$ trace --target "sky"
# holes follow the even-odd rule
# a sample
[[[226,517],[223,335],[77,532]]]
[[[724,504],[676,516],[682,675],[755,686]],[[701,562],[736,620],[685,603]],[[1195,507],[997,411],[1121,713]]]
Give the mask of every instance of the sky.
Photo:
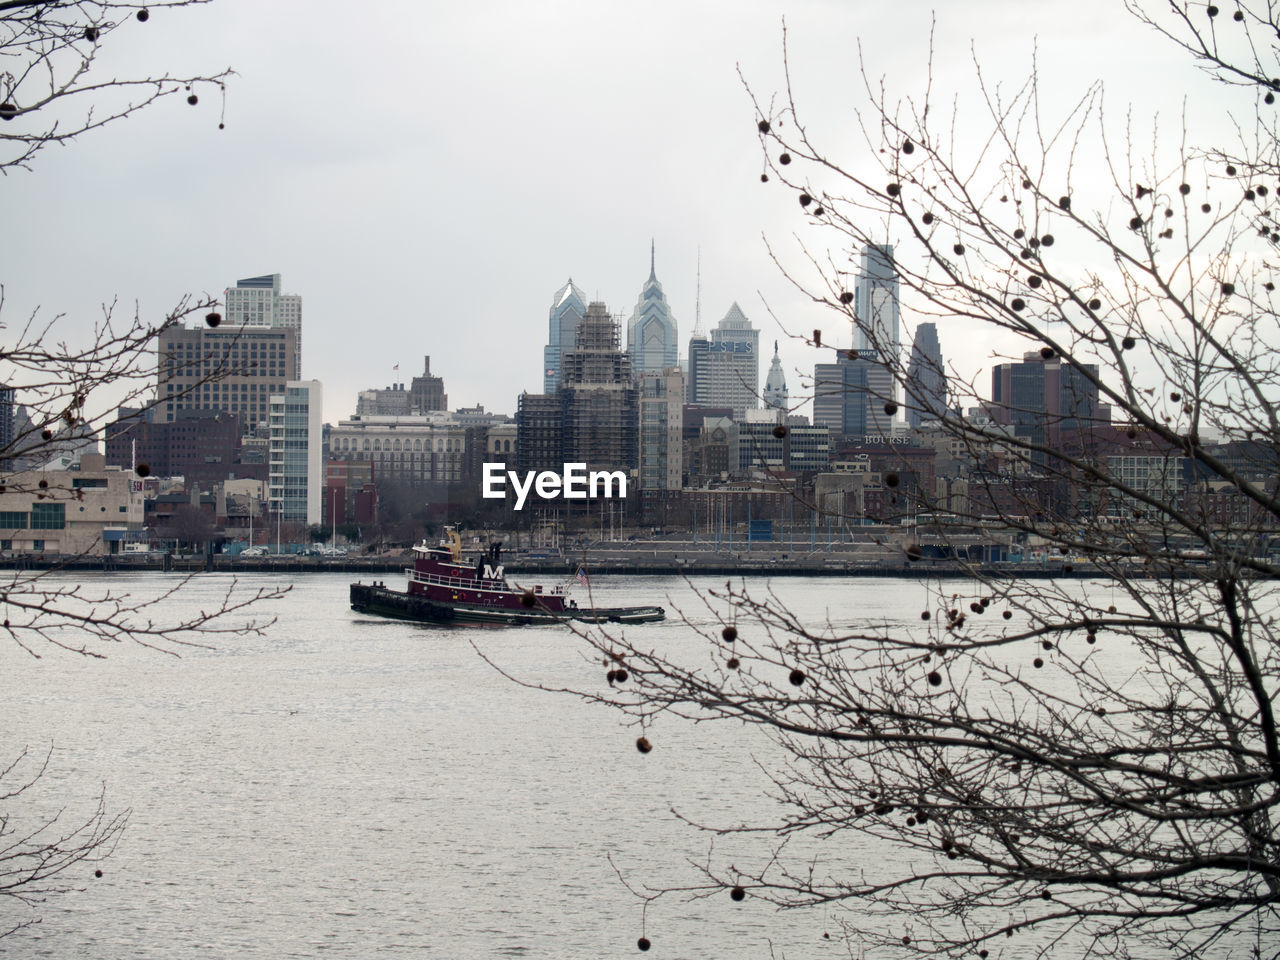
[[[163,11],[111,34],[97,69],[102,73],[235,71],[223,101],[209,88],[193,108],[177,97],[36,158],[33,169],[1,177],[0,277],[6,338],[34,311],[45,320],[60,314],[59,333],[71,342],[101,315],[104,302],[154,320],[188,294],[219,296],[239,278],[279,272],[285,292],[303,296],[304,377],[322,380],[326,421],[352,416],[358,390],[411,380],[428,354],[453,407],[477,405],[513,414],[520,391],[539,392],[551,296],[569,278],[616,314],[630,315],[649,272],[650,247],[679,328],[682,357],[697,314],[708,330],[737,302],[761,332],[763,379],[775,339],[793,389],[822,357],[793,335],[821,328],[828,344],[849,340],[848,324],[795,291],[769,256],[766,239],[786,264],[804,271],[799,246],[835,242],[802,218],[793,193],[760,181],[763,157],[742,75],[764,101],[783,88],[782,27],[785,16],[793,88],[813,133],[836,156],[858,163],[855,111],[867,105],[858,62],[895,97],[920,93],[928,81],[931,26],[934,97],[967,105],[974,99],[976,63],[987,78],[1020,84],[1036,61],[1046,108],[1063,110],[1100,77],[1117,114],[1179,116],[1185,97],[1207,85],[1186,58],[1127,15],[1118,0],[1029,3],[1019,0],[969,0],[942,5],[827,0],[655,0],[641,4],[575,0],[339,4],[330,0],[215,0],[202,7]],[[1003,346],[944,323],[938,331],[946,359],[972,376]]]

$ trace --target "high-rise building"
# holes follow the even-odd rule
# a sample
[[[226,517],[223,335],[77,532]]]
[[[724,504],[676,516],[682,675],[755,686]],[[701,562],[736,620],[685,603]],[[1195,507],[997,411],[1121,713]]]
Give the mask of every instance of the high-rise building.
[[[517,462],[519,471],[560,471],[565,463],[585,463],[587,470],[630,471],[637,466],[638,403],[629,355],[621,349],[618,321],[608,313],[604,303],[594,302],[588,306],[576,328],[574,346],[565,352],[559,388],[553,392],[521,395],[517,415]]]
[[[226,322],[233,327],[275,327],[295,330],[295,353],[288,377],[295,380],[301,378],[302,334],[302,299],[300,295],[281,293],[281,274],[274,274],[238,280],[235,287],[227,288],[224,292]]]
[[[860,353],[874,351],[892,367],[898,362],[900,346],[899,284],[891,245],[868,245],[862,249],[860,276],[856,284],[854,304],[857,321],[854,347]]]
[[[778,344],[775,340],[775,350],[765,384],[763,396],[764,404],[766,408],[782,411],[786,411],[788,406],[788,393],[785,378],[778,351]]]
[[[560,386],[564,354],[575,345],[578,326],[587,309],[584,293],[570,280],[555,293],[549,313],[549,339],[544,351],[544,375],[543,394],[553,394]]]
[[[447,398],[442,377],[432,375],[430,371],[430,356],[424,356],[424,371],[422,375],[414,377],[410,385],[410,404],[412,412],[425,413],[432,411],[443,411],[448,409]]]
[[[547,394],[533,394],[525,392],[519,398],[516,417],[517,435],[515,467],[520,473],[562,470],[564,461],[563,426],[561,399],[558,392]],[[511,457],[501,457],[496,459],[511,468]]]
[[[853,355],[839,350],[836,363],[816,364],[814,375],[814,423],[828,426],[833,436],[858,438],[889,435],[892,431],[894,414],[890,413],[894,386],[892,372],[870,352],[853,351]]]
[[[6,468],[15,451],[16,430],[15,425],[15,388],[0,383],[0,468]]]
[[[917,427],[924,421],[940,419],[946,412],[947,384],[936,323],[925,322],[918,325],[915,332],[907,374],[906,397],[907,418],[910,426]]]
[[[424,358],[424,374],[414,377],[407,391],[403,382],[393,383],[384,388],[363,390],[358,393],[356,415],[361,416],[403,417],[423,415],[429,412],[447,410],[447,396],[444,391],[443,378],[430,374],[430,356]]]
[[[683,463],[683,409],[684,385],[682,372],[675,366],[662,372],[643,374],[640,379],[639,412],[639,477],[642,494],[647,502],[659,491],[678,491],[682,485]]]
[[[563,437],[565,462],[583,462],[591,470],[628,470],[637,466],[637,393],[629,356],[621,348],[618,322],[608,313],[604,303],[592,302],[578,325],[575,347],[565,354],[561,390],[564,431]]]
[[[245,433],[251,433],[260,424],[268,423],[270,396],[283,393],[291,371],[297,368],[296,329],[284,327],[255,327],[229,328],[225,325],[217,328],[202,327],[175,327],[164,332],[158,340],[158,419],[171,423],[181,410],[219,410],[239,414]]]
[[[635,374],[660,373],[679,364],[677,326],[660,283],[655,276],[654,251],[651,244],[651,271],[628,324],[628,349]]]
[[[280,394],[272,395],[269,400],[269,480],[268,499],[272,514],[283,521],[319,525],[323,518],[322,493],[325,481],[322,465],[323,426],[321,382],[314,380],[304,381],[288,381]]]
[[[1084,373],[1097,377],[1098,367],[1093,364],[1084,365],[1082,370],[1062,362],[1060,358],[1043,359],[1039,353],[1028,352],[1021,363],[996,364],[992,369],[992,394],[991,417],[997,423],[1012,426],[1015,434],[1042,446],[1059,444],[1064,434],[1075,433],[1095,425],[1110,423],[1110,408],[1099,402],[1098,389]],[[1032,463],[1044,463],[1044,452],[1032,451]]]
[[[813,412],[812,419],[814,423],[828,426],[833,436],[843,436],[845,432],[845,408],[847,391],[845,365],[838,362],[815,364],[813,384]]]
[[[686,400],[688,404],[704,405],[708,404],[707,395],[709,384],[707,364],[707,356],[710,344],[703,333],[695,331],[689,342],[686,385]]]
[[[693,402],[732,407],[735,419],[743,419],[746,409],[756,409],[759,405],[758,330],[754,329],[736,301],[711,334],[704,363],[700,363],[697,372],[704,382],[694,386]]]

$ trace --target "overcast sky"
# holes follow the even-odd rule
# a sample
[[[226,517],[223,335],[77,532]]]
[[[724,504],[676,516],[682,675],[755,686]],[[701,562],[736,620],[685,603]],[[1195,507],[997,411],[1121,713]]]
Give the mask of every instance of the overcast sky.
[[[164,11],[113,35],[101,70],[127,72],[147,64],[181,73],[235,68],[226,98],[224,131],[214,90],[202,91],[198,107],[173,97],[137,117],[40,155],[33,170],[0,180],[4,197],[0,263],[9,331],[31,312],[64,313],[67,339],[113,298],[154,318],[187,293],[220,294],[238,278],[280,272],[286,292],[303,295],[305,377],[323,381],[327,421],[352,415],[358,390],[411,379],[428,354],[455,407],[476,404],[513,414],[520,390],[539,391],[551,296],[569,277],[615,313],[630,314],[649,271],[650,239],[656,243],[657,272],[679,323],[682,359],[695,318],[698,250],[701,254],[701,316],[708,329],[737,301],[762,333],[762,379],[773,339],[780,340],[789,383],[812,371],[815,351],[787,335],[767,313],[765,301],[793,333],[823,327],[829,342],[849,339],[843,324],[793,293],[765,252],[764,236],[792,256],[795,234],[822,243],[785,190],[760,183],[761,159],[752,108],[736,69],[766,98],[782,85],[781,20],[786,15],[794,85],[813,132],[836,152],[857,150],[852,111],[864,103],[856,55],[860,37],[872,73],[896,94],[919,94],[925,82],[931,5],[917,2],[652,0],[644,3],[562,0],[350,4],[321,0],[216,0],[204,8]],[[934,95],[972,97],[975,54],[987,76],[1020,82],[1038,45],[1040,83],[1051,108],[1075,100],[1094,78],[1105,78],[1112,108],[1163,109],[1175,121],[1185,93],[1212,90],[1181,55],[1129,18],[1117,0],[970,0],[939,5],[936,15]],[[969,373],[989,365],[994,344],[942,325],[943,354]]]

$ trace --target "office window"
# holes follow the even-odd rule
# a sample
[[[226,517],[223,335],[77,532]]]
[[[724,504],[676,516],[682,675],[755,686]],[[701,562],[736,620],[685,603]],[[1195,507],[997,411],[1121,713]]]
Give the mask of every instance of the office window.
[[[44,504],[37,503],[32,505],[31,516],[31,528],[49,530],[63,529],[65,525],[65,504],[60,503]]]

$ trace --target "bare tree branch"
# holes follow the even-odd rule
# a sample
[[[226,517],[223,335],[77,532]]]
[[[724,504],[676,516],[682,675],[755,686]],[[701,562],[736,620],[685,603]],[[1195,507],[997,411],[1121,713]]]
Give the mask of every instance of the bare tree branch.
[[[1054,408],[951,378],[949,406],[929,429],[962,451],[954,489],[899,488],[898,515],[930,517],[915,533],[941,546],[993,526],[1026,547],[1089,570],[1090,581],[997,575],[955,553],[971,582],[962,592],[931,579],[928,603],[896,623],[814,624],[775,595],[758,596],[732,583],[703,595],[711,615],[685,619],[701,641],[675,651],[650,649],[640,635],[581,629],[584,647],[604,665],[600,684],[565,691],[611,706],[646,732],[660,715],[747,725],[772,737],[787,759],[769,771],[784,812],[747,825],[686,821],[716,835],[758,831],[779,837],[774,857],[749,871],[709,855],[699,886],[626,883],[645,905],[662,892],[699,896],[734,888],[785,907],[844,906],[846,938],[879,955],[987,956],[1013,936],[1025,954],[1127,955],[1140,942],[1179,957],[1280,954],[1280,743],[1274,709],[1280,689],[1280,550],[1280,328],[1275,311],[1277,137],[1272,122],[1280,18],[1273,4],[1131,3],[1129,11],[1200,61],[1257,121],[1244,146],[1197,142],[1185,128],[1171,144],[1153,121],[1150,145],[1130,114],[1117,129],[1096,83],[1059,117],[1046,114],[1034,62],[1026,82],[1011,90],[991,84],[975,61],[982,121],[940,98],[933,76],[919,97],[895,101],[865,71],[855,114],[861,149],[837,158],[803,117],[784,52],[785,89],[766,100],[749,91],[759,132],[764,181],[796,198],[807,227],[799,271],[774,258],[794,286],[865,334],[896,385],[879,403],[929,401],[903,357],[856,308],[848,251],[890,243],[905,310],[1021,348],[1006,359],[1059,385]],[[850,870],[845,861],[800,853],[801,840],[859,833],[897,844],[908,856]]]
[[[44,0],[40,2],[9,1],[0,3],[0,150],[0,174],[19,168],[27,169],[38,152],[50,144],[65,144],[87,133],[134,114],[170,95],[185,93],[189,104],[196,105],[202,92],[214,93],[222,100],[230,69],[208,74],[97,77],[97,55],[117,30],[144,30],[150,17],[209,0],[160,0],[148,4],[97,0]]]

